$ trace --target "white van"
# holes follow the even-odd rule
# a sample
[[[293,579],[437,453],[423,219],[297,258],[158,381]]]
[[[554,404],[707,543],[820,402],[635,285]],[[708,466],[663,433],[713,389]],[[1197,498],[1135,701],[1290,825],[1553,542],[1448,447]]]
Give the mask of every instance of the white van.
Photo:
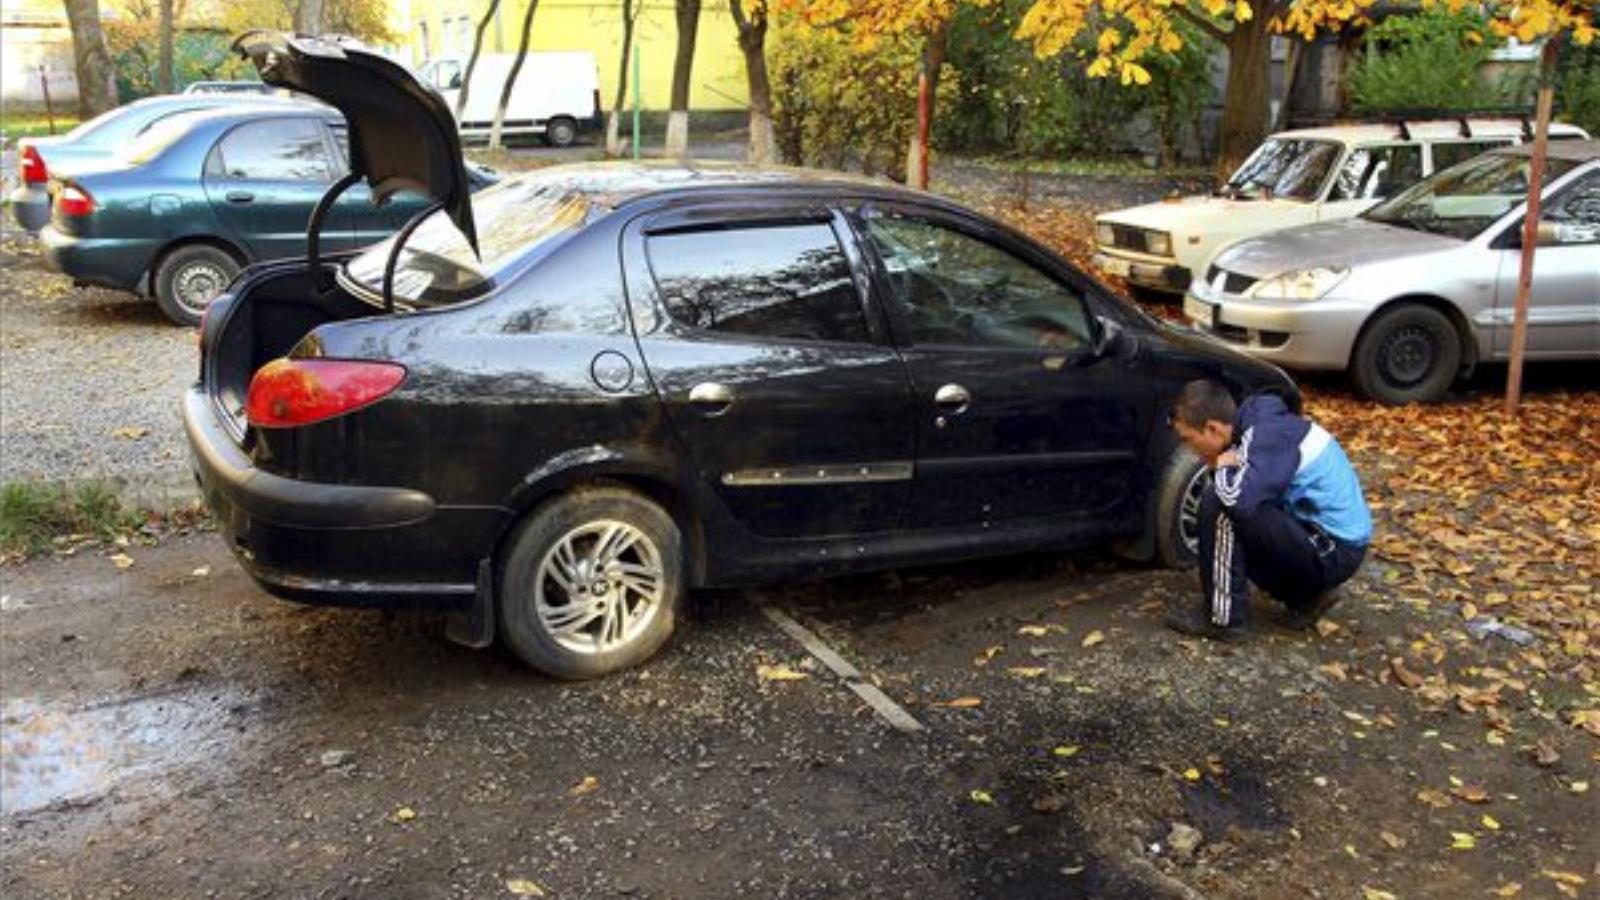
[[[528,52],[509,100],[502,135],[541,135],[552,146],[567,146],[575,141],[581,130],[597,129],[602,125],[598,69],[594,53],[587,51]],[[516,58],[514,53],[481,54],[474,68],[466,108],[456,115],[462,138],[488,138],[499,100]],[[419,73],[424,82],[435,87],[455,112],[467,63],[466,57],[439,57],[424,63]]]
[[[1511,118],[1464,119],[1340,125],[1284,132],[1269,137],[1240,167],[1215,196],[1185,196],[1097,216],[1095,267],[1136,287],[1180,296],[1220,250],[1236,241],[1294,226],[1353,217],[1428,175],[1495,148],[1518,144],[1530,138],[1528,122]],[[1551,139],[1584,139],[1587,133],[1573,125],[1551,124]]]

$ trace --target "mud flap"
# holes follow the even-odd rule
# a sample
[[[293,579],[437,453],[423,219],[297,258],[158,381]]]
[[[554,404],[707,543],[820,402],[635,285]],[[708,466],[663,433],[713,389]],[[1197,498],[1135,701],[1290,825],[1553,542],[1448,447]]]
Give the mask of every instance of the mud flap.
[[[493,591],[493,566],[489,560],[484,560],[479,563],[475,594],[469,606],[450,612],[446,625],[446,637],[452,642],[476,649],[486,648],[494,642],[495,626]]]

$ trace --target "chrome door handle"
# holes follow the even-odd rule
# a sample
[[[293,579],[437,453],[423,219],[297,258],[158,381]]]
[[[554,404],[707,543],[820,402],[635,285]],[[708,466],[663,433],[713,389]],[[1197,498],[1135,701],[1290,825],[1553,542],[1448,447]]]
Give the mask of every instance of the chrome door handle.
[[[722,414],[732,405],[734,398],[733,392],[725,385],[713,382],[705,382],[693,386],[689,394],[689,403],[708,415],[714,416]]]
[[[240,191],[239,190],[226,192],[225,198],[228,202],[238,204],[247,204],[253,202],[254,198],[254,194],[248,191]]]
[[[938,389],[934,397],[935,404],[940,410],[953,414],[958,414],[966,410],[971,401],[971,395],[964,387],[958,384],[946,384]]]

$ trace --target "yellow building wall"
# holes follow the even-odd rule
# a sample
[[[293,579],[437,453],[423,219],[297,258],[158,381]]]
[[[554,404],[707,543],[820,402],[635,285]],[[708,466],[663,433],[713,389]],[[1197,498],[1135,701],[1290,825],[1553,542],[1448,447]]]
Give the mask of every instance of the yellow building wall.
[[[615,97],[623,32],[620,0],[599,3],[592,0],[540,0],[532,25],[530,45],[532,50],[588,50],[596,55],[602,89],[602,106],[608,110]],[[723,110],[747,108],[748,96],[743,57],[737,43],[737,30],[726,1],[707,2],[702,6],[691,85],[691,110]],[[487,0],[401,0],[393,6],[396,28],[415,64],[442,54],[469,56],[477,22],[489,5]],[[671,0],[645,0],[635,25],[634,50],[640,57],[641,106],[649,111],[669,109],[673,63],[677,39],[675,9]],[[485,34],[485,52],[515,53],[527,2],[504,0],[496,23],[492,20]],[[630,80],[628,108],[633,104]]]

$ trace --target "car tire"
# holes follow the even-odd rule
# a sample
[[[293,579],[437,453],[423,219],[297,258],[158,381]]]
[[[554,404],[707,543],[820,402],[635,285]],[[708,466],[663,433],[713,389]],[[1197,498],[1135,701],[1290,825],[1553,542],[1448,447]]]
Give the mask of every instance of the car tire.
[[[599,486],[576,489],[540,507],[515,530],[501,570],[498,609],[501,636],[510,649],[531,667],[557,678],[576,680],[598,677],[636,665],[656,654],[674,632],[685,587],[681,530],[664,508],[634,491],[619,487]]]
[[[545,139],[550,146],[559,148],[571,146],[575,141],[577,136],[577,126],[575,121],[567,117],[557,117],[549,121],[546,126]]]
[[[1176,569],[1191,568],[1198,560],[1199,513],[1201,494],[1209,485],[1209,471],[1200,458],[1185,446],[1179,445],[1170,457],[1158,487],[1156,514],[1156,560],[1163,566]]]
[[[177,248],[166,255],[158,265],[153,284],[155,300],[163,313],[175,324],[191,327],[197,326],[209,302],[223,292],[242,268],[234,257],[217,247],[201,244],[192,244]]]
[[[1453,324],[1445,314],[1431,307],[1415,304],[1406,304],[1386,310],[1366,328],[1358,341],[1352,358],[1351,375],[1357,390],[1366,397],[1387,405],[1403,405],[1415,402],[1430,402],[1442,398],[1459,373],[1463,353],[1460,339]]]

